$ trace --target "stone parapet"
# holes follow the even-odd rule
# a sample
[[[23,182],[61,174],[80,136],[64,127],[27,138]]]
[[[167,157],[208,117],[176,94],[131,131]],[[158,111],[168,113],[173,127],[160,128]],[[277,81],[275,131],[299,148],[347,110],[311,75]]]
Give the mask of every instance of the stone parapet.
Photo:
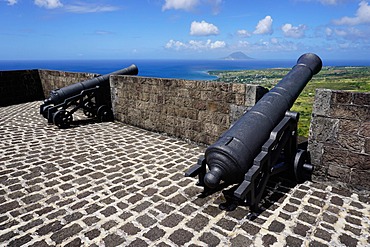
[[[0,71],[0,106],[5,106],[22,103],[43,99],[43,93],[38,72],[38,70],[14,70],[12,71]]]
[[[78,82],[90,79],[99,76],[99,74],[89,73],[71,72],[48,70],[39,70],[35,69],[33,70],[22,70],[4,71],[0,71],[0,106],[5,106],[22,103],[35,101],[36,100],[41,100],[49,97],[50,91],[59,88]]]
[[[194,81],[174,79],[167,79],[125,76],[112,76],[110,81],[113,110],[116,119],[125,123],[153,131],[166,133],[178,137],[183,138],[202,143],[209,144],[215,141],[223,132],[229,128],[230,124],[240,116],[248,106],[254,105],[267,90],[262,87],[254,85],[224,83],[220,82],[202,81]]]
[[[324,179],[331,182],[342,183],[353,188],[370,190],[370,93],[361,93],[342,91],[337,91],[322,89],[318,89],[316,94],[310,129],[309,144],[309,149],[311,154],[312,162],[315,166],[315,177],[319,179]]]
[[[49,70],[39,70],[39,74],[45,98],[48,98],[49,96],[50,91],[70,85],[75,83],[84,81],[101,75],[92,73],[70,72],[63,71]]]

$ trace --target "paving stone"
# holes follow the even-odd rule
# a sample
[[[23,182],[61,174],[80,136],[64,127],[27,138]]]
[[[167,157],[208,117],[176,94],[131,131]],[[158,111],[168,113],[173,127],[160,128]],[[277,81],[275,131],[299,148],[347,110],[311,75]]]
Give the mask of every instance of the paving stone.
[[[106,247],[111,247],[120,246],[120,245],[126,241],[124,240],[126,239],[122,238],[116,234],[111,234],[107,236],[103,239]]]
[[[162,229],[161,229],[156,226],[155,227],[150,229],[147,233],[143,234],[145,235],[143,236],[154,242],[155,241],[162,238],[165,234],[166,232]]]
[[[286,241],[286,246],[291,247],[302,246],[303,242],[303,240],[295,237],[293,236],[287,236]]]
[[[317,229],[315,233],[314,232],[314,236],[315,236],[324,240],[328,242],[330,242],[331,238],[331,234],[325,230],[321,229]]]
[[[340,242],[344,244],[346,246],[357,246],[357,244],[358,240],[344,233],[343,234],[339,236]]]
[[[314,240],[315,241],[311,241],[309,244],[310,247],[328,247],[328,245],[318,241]]]
[[[100,230],[96,229],[94,229],[90,231],[86,233],[85,232],[85,236],[89,238],[91,240],[92,240],[100,235],[101,231],[100,233]]]
[[[184,229],[179,229],[175,231],[174,231],[169,237],[170,240],[177,245],[181,246],[185,244],[186,243],[190,242],[191,238],[192,240],[193,235],[192,233]]]
[[[294,227],[293,231],[294,233],[299,235],[305,237],[310,229],[311,228],[303,224],[297,223],[298,224]]]
[[[231,242],[231,246],[235,247],[242,246],[249,246],[253,244],[252,240],[251,240],[248,238],[242,235],[237,235],[236,237],[232,238],[230,242]],[[212,246],[216,246],[218,243],[215,245],[210,245]]]
[[[262,238],[263,244],[263,246],[270,246],[277,242],[277,238],[274,236],[270,234],[266,234],[268,235],[264,235]]]
[[[184,218],[185,217],[179,214],[174,213],[170,215],[165,218],[161,223],[163,226],[170,227],[174,227],[180,223]]]
[[[126,233],[130,235],[134,235],[141,231],[138,227],[137,227],[132,223],[130,222],[121,227],[121,230],[125,231]]]
[[[195,230],[196,231],[200,231],[209,223],[209,219],[206,217],[200,214],[196,214],[188,223],[185,224],[189,227]]]
[[[222,218],[224,219],[219,220],[217,223],[217,225],[223,229],[228,231],[232,231],[236,225],[237,224],[233,221],[226,219]]]

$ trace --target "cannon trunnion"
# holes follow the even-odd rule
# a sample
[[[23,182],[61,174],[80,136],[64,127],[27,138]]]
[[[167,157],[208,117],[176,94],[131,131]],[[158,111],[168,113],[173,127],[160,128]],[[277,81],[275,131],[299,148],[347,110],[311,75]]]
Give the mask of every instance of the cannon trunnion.
[[[200,157],[197,164],[190,168],[184,175],[192,177],[199,176],[198,185],[204,187],[204,196],[228,185],[237,184],[235,188],[225,194],[226,198],[232,201],[230,211],[237,204],[246,204],[250,206],[252,213],[260,210],[258,205],[270,176],[281,172],[292,171],[299,183],[308,179],[313,169],[306,150],[298,149],[297,138],[297,125],[300,114],[289,111],[295,101],[310,79],[322,69],[322,61],[317,55],[309,53],[301,56],[293,68],[276,86],[267,93],[252,107],[248,110],[213,144],[206,149],[204,156]]]
[[[69,85],[59,89],[51,90],[49,99],[45,99],[43,103],[40,107],[40,114],[44,116],[48,121],[48,123],[54,124],[61,128],[65,128],[69,127],[73,119],[73,113],[80,109],[82,109],[85,115],[90,118],[96,118],[100,121],[108,121],[113,120],[113,113],[111,107],[110,89],[109,82],[109,77],[112,75],[138,75],[138,67],[134,64],[126,68],[104,75],[88,80]]]

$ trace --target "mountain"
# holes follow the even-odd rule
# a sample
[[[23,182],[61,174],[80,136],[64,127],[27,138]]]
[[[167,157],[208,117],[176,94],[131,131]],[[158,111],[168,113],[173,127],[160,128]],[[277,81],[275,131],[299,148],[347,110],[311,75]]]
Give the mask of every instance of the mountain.
[[[241,52],[236,52],[232,53],[228,56],[223,58],[225,60],[241,60],[254,59]]]

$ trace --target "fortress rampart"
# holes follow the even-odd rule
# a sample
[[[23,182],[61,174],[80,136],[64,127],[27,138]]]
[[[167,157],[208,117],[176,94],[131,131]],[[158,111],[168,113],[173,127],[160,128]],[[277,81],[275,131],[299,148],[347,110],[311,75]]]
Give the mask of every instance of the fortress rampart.
[[[152,131],[164,133],[197,142],[209,144],[216,140],[244,111],[248,107],[253,105],[267,91],[261,86],[230,83],[180,80],[124,76],[112,76],[110,82],[114,114],[116,120]],[[316,94],[310,130],[309,145],[312,161],[316,168],[314,174],[316,179],[334,182],[338,181],[352,188],[370,190],[370,93],[355,93],[340,91],[323,90],[319,89]],[[44,70],[24,70],[20,71],[0,71],[0,106],[12,105],[44,99],[49,94],[50,90],[98,76],[97,74],[68,72]]]

